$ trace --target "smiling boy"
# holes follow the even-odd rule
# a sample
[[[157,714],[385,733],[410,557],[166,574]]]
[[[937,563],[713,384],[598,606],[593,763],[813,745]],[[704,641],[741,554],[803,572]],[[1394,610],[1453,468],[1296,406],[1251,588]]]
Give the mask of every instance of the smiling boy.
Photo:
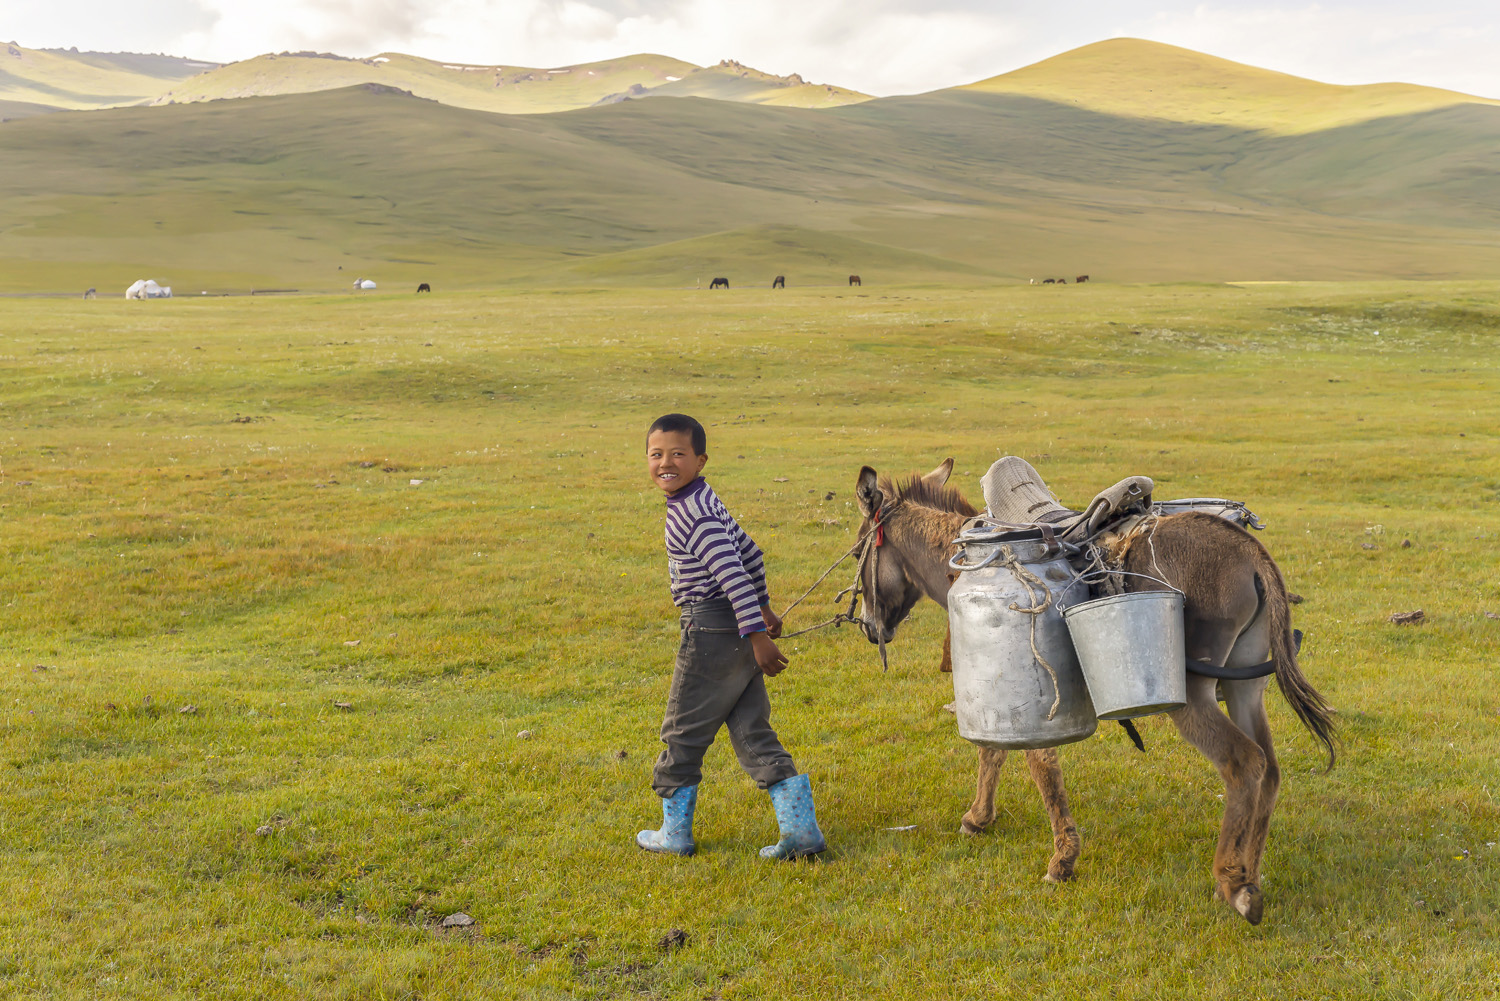
[[[681,640],[660,736],[665,746],[655,765],[652,785],[663,801],[664,823],[660,830],[638,832],[636,844],[651,851],[691,856],[695,850],[692,826],[703,757],[722,726],[728,725],[730,739],[742,767],[772,799],[781,833],[780,843],[760,849],[762,857],[795,858],[824,852],[826,843],[816,821],[808,777],[800,774],[770,725],[770,704],[764,678],[783,671],[788,661],[774,643],[782,624],[769,605],[762,552],[732,517],[701,474],[708,460],[703,425],[684,414],[667,414],[650,425],[647,441],[647,469],[652,481],[666,494],[666,543],[673,601],[680,608]]]

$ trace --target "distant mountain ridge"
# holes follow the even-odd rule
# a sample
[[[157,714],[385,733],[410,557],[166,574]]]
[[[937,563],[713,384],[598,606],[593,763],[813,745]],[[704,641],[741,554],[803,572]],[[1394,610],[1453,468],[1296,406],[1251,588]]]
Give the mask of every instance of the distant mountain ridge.
[[[361,58],[313,51],[271,53],[225,64],[158,55],[23,48],[11,42],[0,56],[0,115],[15,117],[53,110],[81,110],[144,104],[162,105],[326,91],[359,84],[380,84],[456,107],[510,114],[550,113],[650,97],[691,97],[784,107],[836,108],[872,100],[871,96],[838,85],[810,83],[796,73],[780,77],[728,59],[707,68],[652,52],[553,68],[445,62],[394,52]],[[1112,115],[1247,128],[1291,135],[1462,104],[1498,104],[1493,100],[1415,84],[1332,85],[1259,68],[1165,44],[1127,37],[1089,44],[998,76],[959,86],[951,90],[1034,97]]]
[[[810,85],[799,76],[779,77],[727,60],[713,67],[701,67],[673,58],[650,53],[570,66],[543,68],[493,64],[444,63],[390,51],[367,59],[351,59],[319,53],[280,53],[229,64],[186,81],[151,102],[161,104],[328,90],[359,83],[378,83],[453,106],[509,114],[548,113],[649,96],[698,96],[744,103],[805,107],[833,107],[869,100],[868,96],[841,87]]]
[[[26,49],[13,42],[0,47],[0,105],[10,106],[0,111],[0,116],[62,110],[83,110],[139,104],[149,101],[177,82],[218,67],[218,63],[153,54],[80,52],[75,49]]]
[[[11,43],[0,56],[0,115],[15,117],[55,110],[88,110],[145,104],[158,105],[317,92],[361,84],[384,85],[456,107],[510,114],[551,113],[646,97],[691,96],[746,103],[808,108],[836,107],[870,100],[870,96],[836,85],[810,83],[797,74],[776,76],[728,59],[710,68],[651,53],[581,64],[547,68],[494,64],[449,63],[393,52],[362,58],[310,51],[272,53],[224,64],[155,55],[81,52],[57,49],[26,49]]]

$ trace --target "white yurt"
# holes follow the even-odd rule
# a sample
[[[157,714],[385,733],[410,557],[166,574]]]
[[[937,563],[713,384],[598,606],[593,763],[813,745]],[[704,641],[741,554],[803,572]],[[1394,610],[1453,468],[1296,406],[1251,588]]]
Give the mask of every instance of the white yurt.
[[[360,278],[355,280],[354,284],[354,288],[358,290],[372,290],[377,288],[376,282],[372,280]]]
[[[153,279],[142,279],[135,282],[125,291],[125,299],[147,299],[168,298],[172,296],[172,290],[170,286],[161,286]]]

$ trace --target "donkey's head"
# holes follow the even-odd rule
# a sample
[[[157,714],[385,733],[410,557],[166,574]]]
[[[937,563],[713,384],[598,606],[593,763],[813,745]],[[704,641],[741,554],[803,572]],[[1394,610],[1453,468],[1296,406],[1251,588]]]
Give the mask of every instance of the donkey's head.
[[[896,630],[923,594],[921,567],[935,559],[929,545],[919,541],[922,533],[901,531],[899,543],[891,529],[893,519],[902,519],[903,526],[920,513],[917,508],[934,504],[952,511],[967,509],[966,514],[974,513],[955,491],[944,488],[954,466],[952,457],[924,476],[914,476],[898,485],[866,465],[859,472],[855,493],[863,520],[859,534],[861,541],[870,537],[860,573],[862,593],[860,625],[871,643],[891,642]]]

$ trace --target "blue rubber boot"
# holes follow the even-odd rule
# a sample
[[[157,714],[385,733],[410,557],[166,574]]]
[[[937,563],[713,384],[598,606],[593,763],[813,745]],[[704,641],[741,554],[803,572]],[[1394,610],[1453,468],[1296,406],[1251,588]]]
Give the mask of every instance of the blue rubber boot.
[[[649,851],[689,856],[694,854],[696,847],[692,834],[692,827],[698,787],[694,786],[676,788],[672,796],[662,799],[664,820],[662,828],[656,831],[644,830],[637,833],[636,842],[639,847]]]
[[[827,847],[824,837],[818,826],[808,776],[801,774],[772,785],[768,789],[777,817],[781,838],[778,844],[760,849],[761,858],[792,859],[814,855],[825,851]]]

